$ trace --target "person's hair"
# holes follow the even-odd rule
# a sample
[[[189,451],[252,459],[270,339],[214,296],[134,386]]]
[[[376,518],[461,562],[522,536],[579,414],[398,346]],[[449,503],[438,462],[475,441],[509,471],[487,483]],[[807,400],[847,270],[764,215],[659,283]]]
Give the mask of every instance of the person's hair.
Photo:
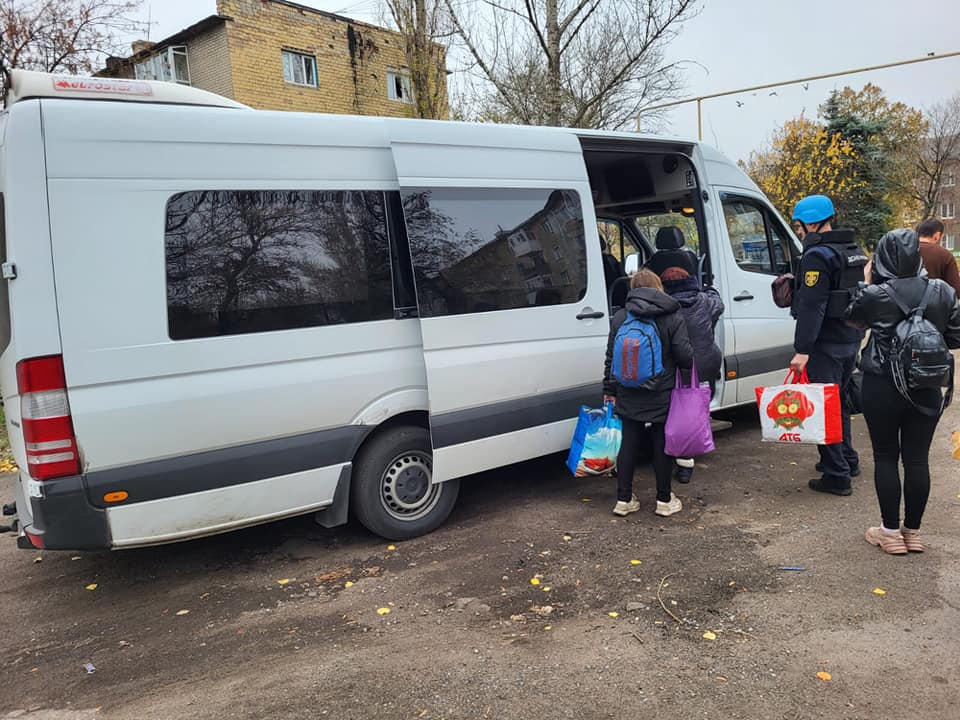
[[[689,278],[690,276],[689,272],[684,268],[675,266],[666,269],[660,276],[661,280],[665,283],[668,282],[681,280]]]
[[[931,237],[938,232],[943,233],[945,228],[944,224],[938,219],[931,218],[923,221],[919,224],[916,231],[918,236],[923,237]]]
[[[652,271],[647,269],[641,269],[632,276],[630,284],[631,289],[635,289],[643,287],[652,288],[663,291],[663,286],[660,277]]]

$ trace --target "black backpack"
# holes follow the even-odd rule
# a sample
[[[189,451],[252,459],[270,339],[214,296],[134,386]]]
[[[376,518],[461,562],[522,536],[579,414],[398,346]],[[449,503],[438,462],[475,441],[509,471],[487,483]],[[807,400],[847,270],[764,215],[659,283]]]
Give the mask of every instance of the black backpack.
[[[935,284],[928,281],[920,303],[916,308],[910,309],[889,283],[885,287],[887,294],[893,299],[905,316],[896,326],[890,362],[894,383],[898,391],[918,410],[928,416],[939,416],[950,403],[953,391],[954,367],[953,357],[939,329],[925,317],[925,311],[934,293]],[[928,408],[917,405],[911,395],[911,391],[935,389],[940,390],[947,388],[938,408]]]

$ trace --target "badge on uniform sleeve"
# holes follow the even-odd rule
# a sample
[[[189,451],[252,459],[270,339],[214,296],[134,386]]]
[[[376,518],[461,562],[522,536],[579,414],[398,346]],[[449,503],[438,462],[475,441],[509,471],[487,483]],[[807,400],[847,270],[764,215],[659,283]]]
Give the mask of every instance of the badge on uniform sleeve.
[[[818,283],[820,275],[820,271],[806,271],[804,275],[804,282],[807,287],[814,287]]]

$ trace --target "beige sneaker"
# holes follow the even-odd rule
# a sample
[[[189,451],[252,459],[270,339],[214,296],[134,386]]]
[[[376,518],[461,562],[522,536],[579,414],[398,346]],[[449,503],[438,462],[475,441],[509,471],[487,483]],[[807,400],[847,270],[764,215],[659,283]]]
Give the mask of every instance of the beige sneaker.
[[[637,512],[640,508],[640,503],[636,496],[632,494],[630,502],[620,501],[617,502],[613,510],[613,514],[620,516],[625,516],[631,513]]]
[[[866,541],[871,544],[879,547],[886,553],[896,555],[906,555],[908,550],[903,537],[899,531],[888,531],[881,527],[870,527],[866,532],[865,537]]]
[[[671,492],[671,497],[669,502],[662,502],[658,500],[656,507],[655,514],[659,516],[667,517],[682,511],[682,502]]]
[[[925,545],[919,538],[919,530],[912,530],[902,526],[901,531],[901,535],[908,552],[920,553],[925,552]]]

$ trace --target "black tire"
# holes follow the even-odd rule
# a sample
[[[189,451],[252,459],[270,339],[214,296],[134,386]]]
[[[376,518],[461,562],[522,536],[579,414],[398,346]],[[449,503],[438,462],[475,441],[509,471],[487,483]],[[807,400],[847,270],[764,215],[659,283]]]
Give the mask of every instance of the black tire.
[[[368,530],[386,539],[404,540],[432,532],[446,520],[455,505],[459,489],[459,479],[433,485],[429,484],[432,467],[432,447],[429,430],[413,426],[400,426],[385,430],[372,438],[360,451],[354,463],[351,485],[351,507],[355,516]]]

